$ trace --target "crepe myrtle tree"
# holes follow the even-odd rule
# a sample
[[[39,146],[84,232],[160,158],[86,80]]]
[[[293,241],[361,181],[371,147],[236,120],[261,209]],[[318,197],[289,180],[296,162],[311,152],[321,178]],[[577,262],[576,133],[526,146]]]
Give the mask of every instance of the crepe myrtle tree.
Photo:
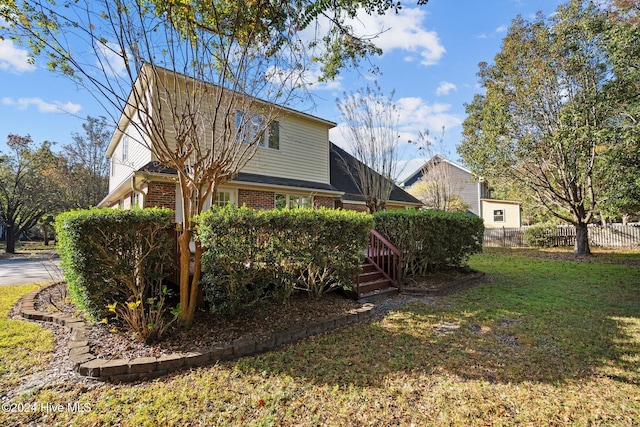
[[[336,100],[337,106],[341,114],[341,118],[345,125],[342,131],[350,152],[357,161],[353,162],[347,159],[343,159],[344,169],[365,199],[365,203],[370,214],[384,209],[392,191],[397,174],[397,165],[400,153],[400,138],[398,126],[399,120],[399,111],[393,100],[393,93],[387,95],[382,92],[379,86],[376,84],[350,93],[344,93],[342,98]]]
[[[181,193],[182,233],[179,238],[180,255],[180,322],[187,326],[193,322],[201,270],[202,247],[196,242],[193,275],[190,279],[190,243],[194,226],[193,219],[220,184],[233,178],[251,158],[279,115],[279,106],[290,106],[305,96],[305,76],[309,61],[321,62],[324,79],[335,77],[342,67],[379,52],[370,39],[353,34],[347,22],[363,8],[368,13],[382,13],[399,8],[401,4],[387,0],[374,0],[334,2],[252,0],[221,2],[170,0],[100,0],[89,2],[58,2],[47,0],[18,2],[1,0],[0,11],[5,34],[28,45],[35,59],[45,58],[50,68],[75,80],[100,102],[116,128],[114,138],[126,137],[150,150],[160,163],[177,171]],[[315,34],[311,41],[300,38],[301,32],[321,19],[330,23],[327,34]]]

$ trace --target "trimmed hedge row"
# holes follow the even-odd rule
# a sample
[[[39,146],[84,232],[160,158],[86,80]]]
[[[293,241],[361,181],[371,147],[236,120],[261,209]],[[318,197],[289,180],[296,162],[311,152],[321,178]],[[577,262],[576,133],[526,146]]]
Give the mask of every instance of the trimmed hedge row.
[[[466,265],[469,256],[482,251],[484,224],[482,219],[471,214],[446,212],[433,210],[408,210],[404,211],[382,211],[374,214],[375,228],[400,250],[403,251],[403,277],[421,276],[448,266],[459,267]]]
[[[265,298],[285,299],[298,288],[317,298],[333,288],[350,288],[363,258],[373,220],[368,215],[351,211],[323,209],[292,209],[259,211],[248,208],[229,205],[222,208],[212,208],[198,217],[197,238],[205,249],[203,261],[205,296],[214,311],[234,313]]]
[[[60,255],[71,299],[77,307],[85,311],[94,320],[102,318],[109,313],[108,306],[114,307],[115,302],[136,304],[139,300],[143,306],[152,298],[158,300],[163,297],[162,280],[167,274],[167,267],[172,264],[172,240],[168,232],[172,225],[173,211],[166,209],[143,209],[125,210],[108,208],[104,209],[76,210],[60,214],[56,218],[56,231],[58,238],[58,251]]]

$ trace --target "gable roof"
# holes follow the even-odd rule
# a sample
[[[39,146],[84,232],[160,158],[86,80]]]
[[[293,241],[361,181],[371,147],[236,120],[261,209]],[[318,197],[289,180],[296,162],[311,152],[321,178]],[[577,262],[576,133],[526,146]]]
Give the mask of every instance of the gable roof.
[[[455,162],[451,161],[440,155],[436,154],[430,159],[425,162],[414,172],[407,177],[400,185],[404,188],[409,187],[419,181],[423,175],[423,171],[426,165],[437,161],[444,162],[470,175],[474,175],[470,170],[463,166]]]
[[[350,175],[346,169],[357,170],[357,165],[361,162],[344,150],[331,142],[330,145],[330,181],[332,186],[340,191],[344,192],[343,200],[361,202],[366,200],[359,190],[351,175]],[[397,202],[421,206],[423,203],[419,200],[394,184],[388,201]]]

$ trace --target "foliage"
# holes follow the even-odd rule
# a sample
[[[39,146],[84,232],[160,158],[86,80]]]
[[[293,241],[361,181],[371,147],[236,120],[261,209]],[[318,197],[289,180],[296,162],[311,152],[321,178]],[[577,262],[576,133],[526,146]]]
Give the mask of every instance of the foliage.
[[[204,257],[205,280],[208,298],[214,310],[225,311],[235,314],[240,309],[267,297],[286,298],[296,289],[307,292],[312,296],[318,298],[324,293],[336,288],[350,288],[362,258],[372,224],[371,218],[365,214],[348,211],[321,209],[292,209],[261,211],[228,205],[223,208],[214,208],[202,214],[198,219],[197,238],[206,250]]]
[[[114,386],[102,383],[92,387],[71,382],[43,387],[9,402],[63,404],[74,401],[90,405],[91,410],[81,413],[70,411],[1,412],[0,421],[3,425],[185,425],[197,422],[208,425],[286,426],[347,425],[553,425],[560,426],[591,425],[632,426],[640,417],[640,404],[637,399],[640,338],[640,308],[637,303],[638,268],[624,263],[640,261],[640,254],[607,254],[610,264],[600,264],[600,251],[595,247],[593,257],[581,258],[584,262],[542,259],[538,256],[551,252],[501,250],[473,256],[469,265],[492,276],[492,280],[468,290],[427,303],[415,302],[388,314],[379,321],[357,325],[307,339],[269,353],[182,372],[139,384]],[[41,363],[32,369],[45,371],[47,367]]]
[[[470,206],[462,201],[459,195],[460,190],[450,178],[448,172],[437,172],[432,169],[424,172],[422,178],[410,187],[407,192],[423,202],[424,206],[430,209],[441,210],[449,212],[466,212]]]
[[[147,314],[162,310],[164,301],[162,282],[172,262],[172,240],[169,234],[173,212],[166,209],[123,210],[121,209],[95,209],[79,210],[62,213],[56,217],[56,230],[58,237],[58,249],[72,301],[94,319],[103,318],[109,305],[116,301],[120,303],[141,302],[143,311],[147,307]],[[151,320],[156,328],[161,326],[157,322]]]
[[[344,93],[342,98],[336,100],[337,106],[346,125],[343,135],[356,162],[345,156],[342,160],[341,165],[365,199],[365,203],[370,214],[384,209],[394,187],[394,183],[397,178],[397,163],[399,159],[399,111],[393,100],[394,93],[387,95],[382,92],[380,88],[376,83],[375,87],[368,87],[348,94]]]
[[[200,213],[205,202],[222,183],[232,180],[255,154],[261,139],[283,111],[277,105],[287,107],[304,97],[311,62],[322,60],[322,73],[332,79],[349,60],[357,61],[379,51],[368,38],[355,35],[347,20],[355,18],[359,10],[380,14],[400,8],[399,2],[387,0],[295,1],[243,1],[105,0],[86,2],[59,2],[52,0],[34,0],[22,2],[4,2],[1,6],[0,30],[30,47],[35,60],[44,57],[51,69],[70,77],[102,102],[116,130],[115,138],[128,138],[149,150],[161,164],[177,172],[181,193],[182,234],[179,239],[181,323],[188,325],[193,322],[199,289],[202,251],[197,242],[194,255],[193,274],[189,275],[192,217]],[[314,33],[313,26],[329,23],[327,34]]]
[[[6,253],[15,253],[15,243],[19,236],[33,228],[46,214],[57,213],[61,207],[62,202],[60,182],[61,162],[52,152],[50,143],[44,142],[38,147],[34,147],[33,142],[30,136],[9,135],[7,141],[10,153],[0,153],[0,220],[6,228]]]
[[[375,228],[403,253],[403,277],[421,276],[448,266],[464,266],[471,255],[482,251],[484,224],[482,219],[476,216],[468,214],[429,210],[384,211],[374,214]]]
[[[116,320],[122,320],[134,333],[137,340],[152,343],[161,339],[164,333],[173,322],[177,320],[179,313],[179,306],[170,311],[173,317],[168,323],[165,319],[166,309],[165,305],[166,299],[170,292],[167,285],[162,285],[160,292],[156,295],[149,297],[144,302],[141,300],[129,301],[119,304],[117,301],[107,306],[108,310],[116,315]],[[107,323],[108,319],[104,317],[103,322]]]
[[[606,170],[615,160],[615,153],[629,133],[626,129],[638,128],[627,115],[629,105],[637,105],[638,100],[614,56],[631,53],[628,43],[611,43],[611,38],[621,26],[609,19],[606,10],[586,0],[572,0],[558,8],[557,12],[547,20],[540,15],[530,22],[519,17],[513,22],[503,43],[502,50],[495,58],[492,66],[481,62],[479,75],[486,94],[477,96],[466,108],[468,116],[464,123],[464,138],[457,149],[473,172],[490,179],[503,178],[511,182],[525,183],[535,195],[536,199],[561,220],[573,223],[577,228],[576,253],[586,254],[590,252],[586,227],[605,198],[602,188],[608,185],[615,187],[616,181],[607,180]],[[630,40],[628,31],[620,40]]]
[[[67,209],[89,208],[96,206],[108,194],[109,164],[109,159],[105,156],[112,132],[105,117],[94,117],[88,116],[82,126],[84,134],[76,133],[72,135],[73,144],[64,145],[61,153],[67,165],[67,170],[65,183],[67,194]]]
[[[524,229],[525,243],[528,246],[542,248],[547,248],[555,246],[555,240],[553,230],[557,227],[555,224],[545,223],[539,223],[528,227]]]

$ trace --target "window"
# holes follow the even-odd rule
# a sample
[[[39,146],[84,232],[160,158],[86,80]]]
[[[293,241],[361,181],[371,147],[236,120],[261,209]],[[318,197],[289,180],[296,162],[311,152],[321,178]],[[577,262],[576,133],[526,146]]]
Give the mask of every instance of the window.
[[[214,201],[214,205],[217,206],[222,207],[228,204],[231,204],[231,193],[230,191],[218,190],[216,196],[216,200]]]
[[[127,160],[128,156],[129,146],[129,138],[126,136],[124,136],[122,140],[122,159],[123,161]]]
[[[494,210],[493,212],[494,222],[504,222],[505,220],[504,210],[500,209],[501,210]]]
[[[262,116],[256,114],[246,121],[244,118],[242,112],[238,111],[236,118],[236,126],[239,140],[240,140],[247,144],[255,142],[259,147],[269,148],[279,150],[279,121],[273,121],[269,124],[268,129],[265,130],[265,123],[266,119]],[[261,132],[260,136],[257,132]]]
[[[311,196],[294,194],[275,194],[275,209],[292,208],[308,208],[312,207],[312,200]]]

